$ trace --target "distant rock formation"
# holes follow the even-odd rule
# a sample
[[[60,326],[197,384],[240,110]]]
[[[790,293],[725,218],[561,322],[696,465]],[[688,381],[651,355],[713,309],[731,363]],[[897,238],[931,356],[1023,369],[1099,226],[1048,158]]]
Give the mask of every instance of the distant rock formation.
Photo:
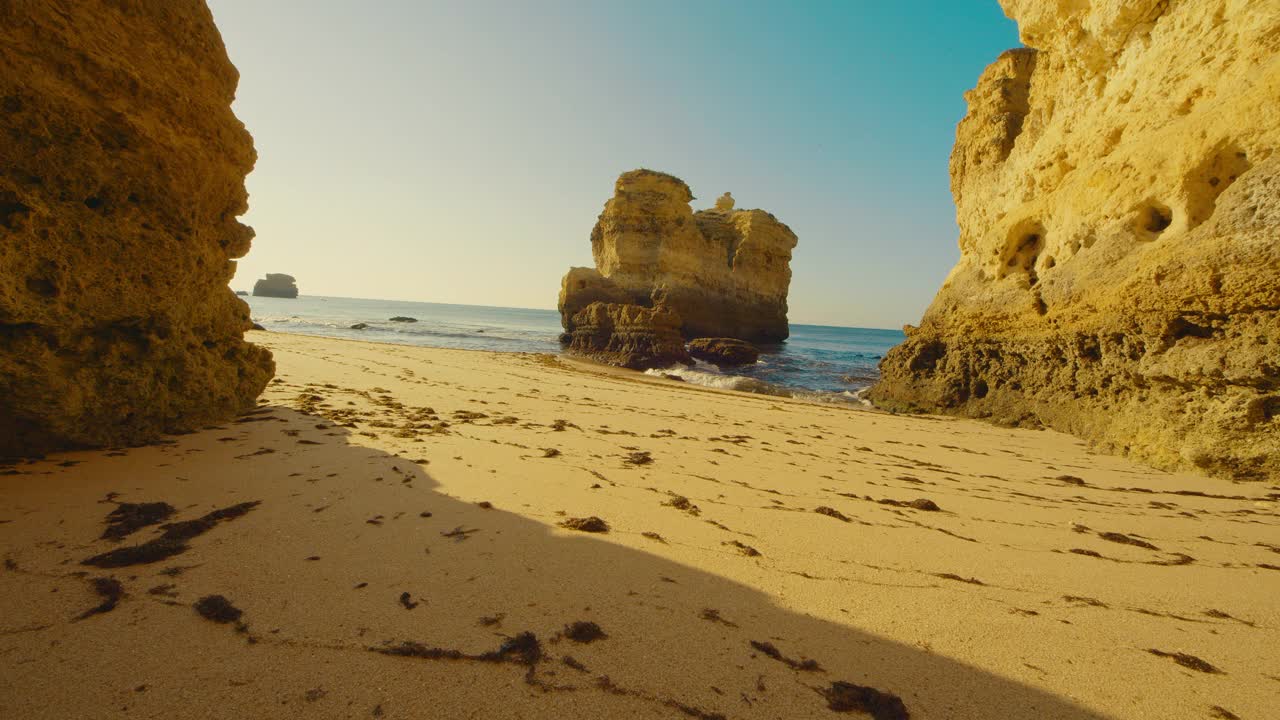
[[[416,323],[419,321],[415,318],[406,316],[396,316],[389,318],[389,322],[410,323]]]
[[[240,290],[236,290],[238,291],[235,291],[235,295],[240,296],[247,296],[250,294],[246,291]]]
[[[292,275],[276,273],[267,273],[264,279],[260,279],[254,284],[253,295],[258,296],[292,299],[298,297],[298,289],[296,285],[296,280]]]
[[[721,366],[736,366],[750,364],[757,362],[759,355],[759,351],[756,347],[749,343],[731,338],[699,338],[688,342],[687,349],[692,357]]]
[[[679,329],[681,322],[679,315],[668,307],[647,308],[632,304],[594,302],[578,312],[573,319],[573,330],[568,333],[567,344],[571,353],[609,364],[632,369],[644,369],[669,367],[677,363],[692,364]]]
[[[28,455],[62,448],[134,444],[225,420],[252,407],[275,369],[269,352],[242,340],[250,324],[248,306],[228,288],[237,258],[248,252],[253,232],[235,219],[248,208],[243,179],[256,160],[251,138],[230,110],[238,79],[204,1],[84,3],[71,0],[0,2],[0,227],[0,456]]]
[[[1015,424],[1048,425],[1167,469],[1197,468],[1218,476],[1242,479],[1280,479],[1280,44],[1280,2],[1130,0],[1120,3],[1062,3],[1045,0],[1002,0],[1028,48],[1008,51],[987,69],[967,97],[970,112],[959,126],[950,166],[963,254],[920,323],[882,362],[882,378],[869,395],[881,407],[947,412]]]
[[[763,210],[733,210],[732,198],[726,193],[713,209],[693,212],[689,205],[693,197],[686,183],[670,175],[646,169],[622,173],[590,237],[596,268],[572,268],[562,281],[559,306],[565,331],[573,333],[576,314],[594,302],[627,303],[649,308],[664,304],[682,320],[679,330],[684,337],[731,337],[757,342],[778,342],[788,337],[787,296],[791,276],[789,262],[797,239],[788,227]]]

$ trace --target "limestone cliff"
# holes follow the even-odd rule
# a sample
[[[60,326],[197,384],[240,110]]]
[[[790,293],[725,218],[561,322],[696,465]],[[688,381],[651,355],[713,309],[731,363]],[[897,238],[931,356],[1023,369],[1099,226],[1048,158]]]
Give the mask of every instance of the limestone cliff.
[[[678,363],[692,364],[680,333],[681,317],[667,306],[647,308],[632,304],[593,302],[574,316],[571,331],[567,333],[568,348],[571,353],[609,364],[634,369],[663,368]]]
[[[292,299],[298,297],[298,290],[295,279],[292,275],[277,273],[269,273],[256,282],[253,289],[253,296],[260,296]]]
[[[763,210],[734,210],[731,196],[722,197],[716,208],[694,212],[690,206],[693,196],[687,184],[669,174],[639,169],[622,174],[590,237],[596,268],[573,268],[564,278],[559,302],[565,330],[572,332],[575,314],[593,301],[628,302],[647,307],[665,304],[682,318],[681,333],[686,337],[730,337],[760,342],[778,342],[788,337],[787,296],[791,276],[789,262],[797,239],[788,227]]]
[[[270,353],[241,339],[250,324],[248,307],[227,288],[237,258],[248,250],[253,232],[235,219],[248,207],[243,180],[256,159],[250,136],[230,110],[238,80],[204,0],[0,0],[0,269],[0,456],[36,453],[56,448],[133,443],[222,420],[252,406],[274,370]]]
[[[1280,0],[1116,0],[1104,3],[1060,3],[1049,0],[1002,0],[1028,48],[1007,52],[987,69],[967,97],[970,112],[959,125],[950,167],[963,253],[918,327],[882,363],[883,380],[870,391],[876,404],[1051,426],[1166,468],[1198,468],[1217,475],[1243,479],[1280,478],[1280,153]]]

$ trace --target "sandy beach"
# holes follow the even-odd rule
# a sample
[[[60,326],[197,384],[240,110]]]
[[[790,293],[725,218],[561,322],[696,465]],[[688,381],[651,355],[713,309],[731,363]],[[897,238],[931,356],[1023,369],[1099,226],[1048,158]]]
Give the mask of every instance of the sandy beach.
[[[1267,718],[1280,706],[1280,536],[1276,487],[1169,474],[1089,451],[1081,441],[1055,432],[1005,429],[965,420],[904,416],[699,388],[540,355],[466,352],[251,332],[275,354],[279,369],[256,411],[233,422],[146,447],[60,454],[6,468],[0,498],[1,695],[6,717],[779,718]]]

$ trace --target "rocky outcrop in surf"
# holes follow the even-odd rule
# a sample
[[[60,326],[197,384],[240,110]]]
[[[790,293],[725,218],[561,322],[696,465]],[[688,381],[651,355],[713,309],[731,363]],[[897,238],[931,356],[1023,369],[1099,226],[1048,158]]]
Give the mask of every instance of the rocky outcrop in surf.
[[[596,268],[572,268],[562,282],[559,305],[565,330],[572,334],[577,313],[594,302],[627,303],[646,308],[664,305],[682,319],[678,331],[685,337],[729,337],[758,342],[778,342],[788,337],[787,298],[791,275],[789,264],[797,239],[788,227],[763,210],[733,210],[734,199],[726,193],[712,209],[695,212],[689,206],[694,197],[686,184],[674,176],[649,170],[636,170],[622,174],[590,237]]]
[[[963,254],[920,323],[881,363],[883,378],[869,395],[881,407],[947,412],[1006,423],[1051,426],[1165,468],[1196,468],[1220,476],[1243,479],[1280,478],[1280,128],[1280,4],[1143,0],[1091,5],[1032,0],[1002,0],[1028,48],[1007,52],[987,69],[967,97],[970,112],[959,126],[950,168]]]
[[[724,367],[743,365],[754,363],[758,360],[759,350],[750,343],[732,338],[697,338],[688,343],[687,350],[692,357]]]
[[[259,296],[292,299],[297,297],[299,293],[296,283],[296,279],[291,275],[279,273],[269,273],[256,282],[253,289],[253,296]]]
[[[66,447],[132,444],[221,421],[251,407],[274,371],[270,353],[242,340],[250,324],[248,306],[228,288],[238,258],[248,251],[253,232],[235,219],[248,207],[243,179],[256,160],[252,140],[230,109],[238,79],[204,1],[104,3],[45,0],[0,3],[0,268],[0,456],[28,455]]]
[[[665,306],[650,308],[629,304],[594,302],[577,313],[573,319],[573,330],[566,334],[567,349],[573,354],[608,364],[634,369],[665,368],[679,363],[692,364],[680,333],[681,319],[676,312]]]

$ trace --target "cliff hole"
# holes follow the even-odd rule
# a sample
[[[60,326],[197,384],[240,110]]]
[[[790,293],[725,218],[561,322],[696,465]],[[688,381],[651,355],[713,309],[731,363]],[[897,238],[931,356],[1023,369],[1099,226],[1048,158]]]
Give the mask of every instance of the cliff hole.
[[[58,282],[59,276],[59,268],[55,263],[49,260],[43,260],[25,280],[26,289],[35,295],[45,298],[55,298],[61,293]]]
[[[1076,346],[1076,354],[1082,361],[1091,362],[1098,362],[1102,359],[1101,345],[1097,337],[1087,336],[1083,336],[1078,339]]]
[[[1168,206],[1150,200],[1146,205],[1139,210],[1137,221],[1138,228],[1143,231],[1145,239],[1154,239],[1171,226],[1173,219],[1173,213]]]
[[[1169,338],[1175,342],[1188,338],[1208,339],[1214,337],[1215,331],[1213,327],[1195,322],[1183,315],[1172,320],[1168,325],[1167,332]]]
[[[9,230],[18,230],[23,220],[30,211],[30,207],[20,202],[14,193],[0,190],[0,225]]]
[[[1227,142],[1218,145],[1184,180],[1183,188],[1187,198],[1187,217],[1188,229],[1193,228],[1208,220],[1215,213],[1218,197],[1242,175],[1251,168],[1247,153],[1233,143]]]
[[[1028,223],[1024,222],[1016,226],[1011,233],[1007,243],[1000,274],[1001,279],[1016,272],[1026,276],[1030,287],[1034,287],[1039,280],[1037,264],[1045,245],[1045,232],[1043,226],[1037,222]],[[1050,268],[1054,265],[1051,259],[1046,265]]]
[[[930,371],[935,370],[946,353],[946,346],[942,342],[934,341],[923,344],[918,348],[909,363],[909,367],[913,372]]]
[[[1262,397],[1253,402],[1250,407],[1248,413],[1252,422],[1274,422],[1280,420],[1280,396]]]
[[[31,292],[42,297],[49,298],[55,297],[59,294],[58,289],[54,283],[46,277],[28,277],[26,283],[27,289]]]

